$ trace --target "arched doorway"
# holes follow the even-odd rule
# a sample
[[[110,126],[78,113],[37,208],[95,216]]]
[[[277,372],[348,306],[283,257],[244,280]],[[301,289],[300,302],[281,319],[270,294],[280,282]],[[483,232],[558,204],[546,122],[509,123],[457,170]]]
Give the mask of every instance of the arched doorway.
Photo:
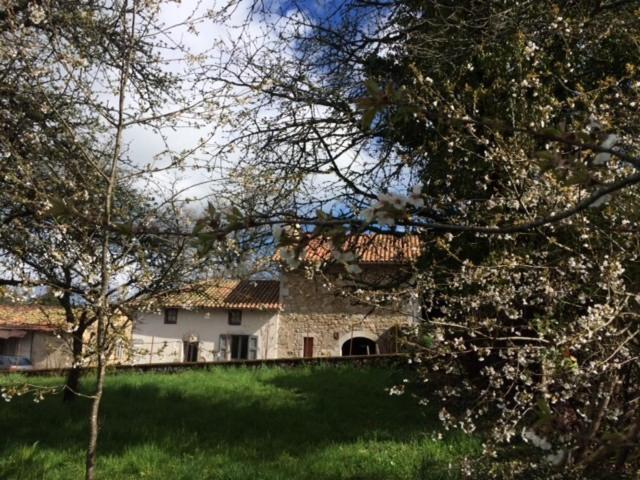
[[[376,347],[376,343],[372,340],[367,338],[361,337],[355,337],[349,339],[343,343],[342,348],[342,356],[359,355],[369,355],[376,354],[377,350]]]

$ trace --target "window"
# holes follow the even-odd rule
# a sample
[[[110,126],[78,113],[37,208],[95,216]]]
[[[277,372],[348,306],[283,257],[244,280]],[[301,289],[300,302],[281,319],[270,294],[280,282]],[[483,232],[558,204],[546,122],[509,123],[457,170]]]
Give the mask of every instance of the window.
[[[4,339],[0,340],[0,355],[11,355],[13,356],[18,355],[19,349],[19,339],[13,338],[8,339]]]
[[[231,325],[241,325],[242,319],[242,311],[240,310],[229,310],[228,313],[228,324]]]
[[[178,310],[174,308],[168,308],[164,310],[164,323],[167,324],[176,324],[177,322]]]
[[[221,335],[219,343],[219,355],[221,360],[253,360],[257,359],[258,345],[258,337],[249,335]]]

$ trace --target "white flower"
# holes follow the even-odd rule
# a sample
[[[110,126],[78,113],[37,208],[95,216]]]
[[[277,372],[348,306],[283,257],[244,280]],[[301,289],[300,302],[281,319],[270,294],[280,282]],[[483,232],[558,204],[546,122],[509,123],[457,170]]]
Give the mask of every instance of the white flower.
[[[29,18],[34,25],[37,25],[41,23],[45,20],[46,16],[44,9],[39,5],[35,3],[29,3],[28,7],[29,13]]]
[[[378,196],[379,203],[380,202],[384,204],[385,203],[391,203],[393,200],[393,195],[392,195],[388,193],[383,193]]]
[[[408,198],[403,196],[397,195],[396,197],[395,195],[391,203],[392,206],[397,209],[401,209],[405,207],[405,206],[408,202]]]
[[[389,395],[394,396],[394,395],[397,396],[404,394],[404,385],[400,385],[398,386],[394,386],[388,389]]]
[[[416,184],[412,189],[412,191],[408,198],[407,203],[417,208],[423,207],[425,203],[422,197],[422,188],[423,188],[422,184]]]
[[[438,414],[438,417],[441,422],[446,422],[451,420],[451,416],[444,406],[443,408],[441,408]]]
[[[588,206],[591,208],[596,208],[601,206],[610,201],[612,197],[608,194],[602,196],[597,199],[592,203]]]
[[[614,134],[609,134],[605,140],[601,143],[600,147],[604,149],[611,149],[615,145],[618,140],[618,136]],[[595,157],[593,163],[595,165],[603,165],[611,159],[611,154],[606,152],[599,152]]]
[[[333,257],[338,261],[344,263],[352,262],[356,260],[356,255],[352,252],[341,252],[337,250],[334,249],[332,252]]]
[[[533,430],[529,429],[523,429],[521,435],[522,439],[527,443],[531,442],[530,443],[535,446],[543,450],[551,450],[551,445],[547,439],[543,437],[538,436]]]
[[[369,207],[361,212],[361,214],[363,219],[366,223],[370,223],[374,220],[376,211],[374,207]]]
[[[530,41],[528,41],[526,45],[524,50],[527,57],[531,57],[537,49],[538,50],[540,49],[539,48],[534,42]]]
[[[395,224],[395,219],[387,215],[382,215],[384,216],[379,216],[377,219],[379,224],[382,225],[394,226]]]
[[[545,461],[546,461],[550,464],[555,466],[560,465],[560,464],[564,459],[565,455],[565,451],[561,449],[554,453],[549,454],[545,456]]]
[[[345,267],[348,273],[353,274],[358,274],[362,273],[362,269],[356,264],[346,264]]]
[[[300,261],[295,252],[292,248],[287,248],[281,247],[279,251],[280,256],[290,268],[296,268],[300,265]]]
[[[408,203],[408,198],[401,195],[394,194],[388,193],[384,193],[379,195],[378,200],[384,205],[389,205],[396,209],[402,209]]]
[[[282,228],[280,225],[273,225],[272,228],[272,234],[276,242],[279,242],[281,238],[283,229]]]

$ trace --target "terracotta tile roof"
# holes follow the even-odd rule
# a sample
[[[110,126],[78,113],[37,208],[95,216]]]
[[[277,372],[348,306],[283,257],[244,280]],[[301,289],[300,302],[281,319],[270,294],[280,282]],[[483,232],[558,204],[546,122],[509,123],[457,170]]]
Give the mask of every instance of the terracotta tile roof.
[[[185,288],[163,295],[157,299],[162,307],[239,309],[250,310],[276,310],[280,309],[279,296],[279,281],[267,280],[222,280],[216,279],[191,285]]]
[[[417,261],[422,251],[422,242],[417,235],[410,235],[400,236],[389,234],[373,234],[371,235],[360,235],[348,237],[341,249],[344,252],[352,252],[356,255],[358,263],[363,264],[405,264]],[[333,243],[327,238],[312,238],[304,251],[304,261],[314,263],[326,263],[332,259]]]
[[[18,328],[24,330],[29,330],[52,331],[63,325],[65,321],[64,312],[62,308],[53,306],[33,305],[0,305],[0,329],[13,328]]]

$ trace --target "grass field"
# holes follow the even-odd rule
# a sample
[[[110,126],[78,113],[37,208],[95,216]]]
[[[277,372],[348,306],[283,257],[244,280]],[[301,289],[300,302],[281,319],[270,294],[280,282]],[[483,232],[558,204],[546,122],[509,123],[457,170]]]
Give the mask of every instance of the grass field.
[[[98,479],[202,479],[239,480],[306,479],[320,480],[433,479],[456,478],[455,467],[463,456],[478,454],[479,441],[459,434],[452,434],[439,441],[431,440],[430,432],[437,422],[437,408],[419,406],[410,396],[390,396],[383,390],[399,379],[399,373],[379,368],[321,367],[242,369],[221,369],[173,374],[123,374],[109,377],[102,409],[102,426],[99,447]],[[88,399],[81,400],[72,408],[55,395],[35,404],[32,397],[21,397],[0,405],[0,480],[19,479],[69,480],[82,478],[87,426]],[[0,384],[34,379],[0,376]],[[60,379],[38,379],[41,384],[59,383]]]

